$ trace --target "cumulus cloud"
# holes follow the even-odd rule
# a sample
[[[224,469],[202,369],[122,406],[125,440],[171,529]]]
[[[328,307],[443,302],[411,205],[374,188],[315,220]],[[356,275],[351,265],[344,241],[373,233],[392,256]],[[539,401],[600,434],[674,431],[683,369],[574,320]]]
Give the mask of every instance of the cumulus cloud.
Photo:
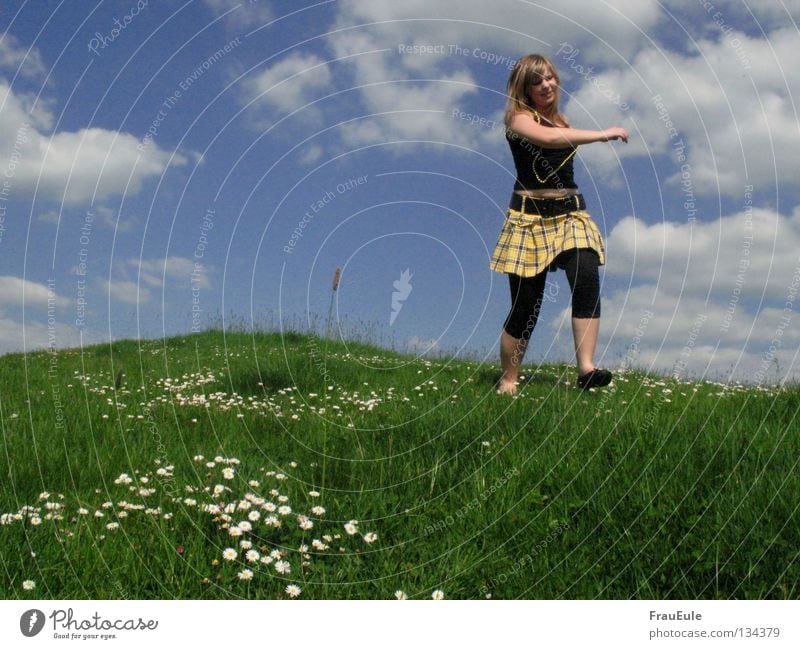
[[[128,268],[134,272],[138,272],[138,279],[149,287],[160,288],[164,286],[164,279],[168,279],[181,285],[189,286],[194,276],[194,285],[198,288],[211,288],[206,272],[195,273],[194,261],[189,258],[177,256],[171,256],[163,259],[156,259],[140,260],[134,258],[127,260]],[[204,263],[202,267],[204,272],[207,268]]]
[[[54,306],[65,306],[69,301],[57,295],[55,288],[50,289],[44,284],[34,282],[13,276],[2,276],[0,280],[0,308],[11,307],[48,307],[48,298]]]
[[[552,54],[559,40],[568,41],[599,61],[618,60],[636,51],[644,39],[643,33],[660,19],[658,2],[621,0],[602,3],[587,3],[576,0],[545,1],[534,4],[507,0],[493,3],[488,14],[485,2],[474,0],[430,3],[425,0],[360,2],[353,0],[339,2],[337,18],[327,40],[336,57],[348,57],[342,68],[350,73],[364,105],[375,117],[347,125],[341,132],[347,144],[409,139],[436,140],[471,147],[496,147],[497,139],[452,117],[453,108],[464,108],[480,92],[488,92],[499,106],[504,105],[504,85],[515,59],[525,52],[538,51]],[[482,89],[470,69],[484,64],[497,81]]]
[[[587,75],[588,61],[574,60],[566,65],[571,68],[578,67],[586,79],[565,107],[575,123],[600,126],[614,125],[624,118],[634,135],[629,145],[622,147],[586,147],[582,155],[593,170],[614,172],[618,168],[617,157],[669,155],[677,164],[678,144],[683,141],[695,193],[740,196],[745,185],[752,183],[759,187],[796,186],[799,181],[793,165],[800,140],[796,107],[800,98],[800,69],[784,62],[792,61],[800,42],[796,28],[772,31],[767,38],[750,37],[739,32],[718,33],[715,38],[696,41],[697,53],[678,53],[663,48],[643,50],[636,55],[627,67],[592,75]],[[665,181],[669,185],[678,185],[681,175],[678,164]],[[623,111],[609,99],[609,92],[626,102],[628,109]]]
[[[22,47],[14,36],[6,32],[0,38],[0,68],[14,75],[18,74],[24,77],[41,77],[46,71],[39,51],[35,47],[28,48]]]
[[[702,376],[760,382],[800,378],[800,366],[795,358],[800,338],[800,208],[787,216],[757,209],[724,216],[712,223],[666,222],[650,225],[628,216],[616,225],[607,238],[608,260],[605,283],[618,287],[603,296],[602,340],[609,358],[628,356],[628,364],[674,374],[683,378]],[[568,331],[568,308],[552,326],[561,331]],[[562,340],[559,349],[564,352],[568,341]]]
[[[0,80],[0,164],[12,190],[16,193],[21,191],[72,204],[86,203],[116,194],[138,192],[145,180],[163,173],[169,164],[184,165],[187,159],[180,155],[172,156],[151,142],[149,146],[140,148],[140,141],[130,134],[98,128],[87,128],[74,132],[60,132],[47,135],[49,121],[44,115],[30,112],[23,97],[16,94]]]

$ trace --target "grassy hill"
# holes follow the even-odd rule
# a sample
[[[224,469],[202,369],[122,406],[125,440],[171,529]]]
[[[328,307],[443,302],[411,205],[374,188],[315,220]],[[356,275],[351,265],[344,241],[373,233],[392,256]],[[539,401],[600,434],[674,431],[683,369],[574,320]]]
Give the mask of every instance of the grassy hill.
[[[560,366],[531,367],[518,398],[496,396],[497,366],[449,359],[425,360],[361,345],[298,335],[209,333],[155,341],[125,341],[82,349],[0,357],[0,419],[3,443],[0,465],[0,589],[4,598],[288,598],[301,589],[300,598],[392,598],[398,590],[414,598],[429,598],[436,589],[453,598],[798,598],[800,533],[797,417],[800,393],[796,386],[779,390],[678,381],[631,372],[616,377],[612,388],[585,394],[574,388],[574,370]]]

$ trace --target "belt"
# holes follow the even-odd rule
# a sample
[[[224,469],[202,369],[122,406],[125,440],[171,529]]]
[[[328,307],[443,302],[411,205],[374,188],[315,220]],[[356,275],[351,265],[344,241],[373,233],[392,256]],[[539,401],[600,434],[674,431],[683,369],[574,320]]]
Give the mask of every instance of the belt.
[[[543,217],[560,215],[573,211],[584,210],[586,206],[585,201],[582,194],[577,194],[566,196],[562,198],[535,198],[528,196],[522,196],[516,193],[512,193],[512,197],[508,208],[530,214],[537,214]]]

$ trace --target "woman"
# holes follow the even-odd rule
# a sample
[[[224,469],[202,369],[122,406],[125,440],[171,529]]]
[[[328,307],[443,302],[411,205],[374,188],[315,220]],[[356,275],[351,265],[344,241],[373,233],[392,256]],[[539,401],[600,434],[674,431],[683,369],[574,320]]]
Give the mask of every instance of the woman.
[[[572,325],[578,369],[577,386],[585,390],[608,385],[613,377],[609,371],[595,367],[593,359],[599,328],[600,306],[598,266],[605,262],[603,240],[585,205],[573,178],[573,160],[578,145],[615,140],[628,141],[628,133],[624,128],[616,127],[598,131],[573,129],[559,109],[559,78],[554,65],[544,56],[533,54],[520,58],[507,81],[508,105],[505,116],[506,136],[515,164],[517,176],[505,223],[493,255],[491,270],[509,274],[512,305],[501,336],[502,375],[498,387],[499,394],[516,394],[518,372],[540,310],[548,270],[564,269],[572,292]]]

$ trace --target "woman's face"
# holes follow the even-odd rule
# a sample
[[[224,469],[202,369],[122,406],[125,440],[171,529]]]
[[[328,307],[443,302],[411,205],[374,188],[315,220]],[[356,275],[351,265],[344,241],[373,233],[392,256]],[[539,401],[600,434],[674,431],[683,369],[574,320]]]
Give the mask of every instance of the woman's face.
[[[547,70],[543,76],[538,76],[533,83],[528,86],[527,91],[529,97],[534,107],[541,112],[546,112],[552,105],[556,98],[556,93],[558,85],[552,70]]]

